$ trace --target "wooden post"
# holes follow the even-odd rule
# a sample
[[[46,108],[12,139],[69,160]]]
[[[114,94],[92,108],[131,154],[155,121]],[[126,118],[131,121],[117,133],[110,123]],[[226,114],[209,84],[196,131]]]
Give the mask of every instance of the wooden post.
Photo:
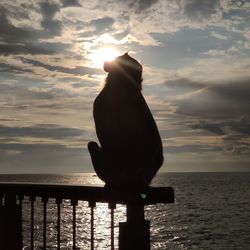
[[[119,223],[119,250],[150,250],[150,222],[144,219],[144,205],[142,204],[128,204],[127,207],[127,222],[125,222]]]
[[[22,214],[20,205],[16,205],[16,194],[10,192],[5,194],[5,201],[4,205],[0,207],[0,249],[6,250],[9,249],[21,250],[22,248],[22,223],[21,214]]]

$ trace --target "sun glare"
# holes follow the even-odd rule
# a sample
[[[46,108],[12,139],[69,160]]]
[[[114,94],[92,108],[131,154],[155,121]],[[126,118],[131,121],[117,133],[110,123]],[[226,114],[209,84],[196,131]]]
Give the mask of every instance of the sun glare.
[[[102,68],[105,61],[111,61],[121,54],[115,49],[111,47],[105,47],[98,50],[94,53],[92,54],[91,58],[93,65],[99,68]]]

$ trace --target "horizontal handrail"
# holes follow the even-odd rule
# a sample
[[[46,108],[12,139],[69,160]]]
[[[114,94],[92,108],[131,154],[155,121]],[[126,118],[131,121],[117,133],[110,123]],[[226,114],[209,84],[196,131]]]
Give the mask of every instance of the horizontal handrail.
[[[61,184],[29,183],[21,183],[2,182],[0,185],[0,195],[4,193],[13,193],[22,195],[27,196],[35,196],[52,198],[63,199],[84,200],[82,201],[96,202],[109,203],[122,204],[139,203],[145,205],[160,203],[174,203],[174,193],[173,188],[169,187],[150,186],[143,190],[139,191],[135,191],[131,189],[124,189],[122,190],[105,188],[103,185],[95,186]]]

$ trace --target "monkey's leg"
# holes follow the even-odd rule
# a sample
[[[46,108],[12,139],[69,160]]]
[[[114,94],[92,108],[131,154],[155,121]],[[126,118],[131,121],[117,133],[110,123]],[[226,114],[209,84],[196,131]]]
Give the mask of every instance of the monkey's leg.
[[[88,149],[90,154],[94,169],[99,178],[106,183],[107,182],[107,178],[106,177],[107,173],[105,173],[105,163],[103,153],[101,148],[96,142],[92,141],[91,140],[88,144]]]

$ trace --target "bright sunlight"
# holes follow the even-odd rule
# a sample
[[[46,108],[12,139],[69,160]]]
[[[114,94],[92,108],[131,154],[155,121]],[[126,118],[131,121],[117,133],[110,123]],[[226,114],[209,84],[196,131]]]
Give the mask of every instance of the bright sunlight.
[[[98,50],[94,53],[91,55],[90,59],[91,59],[94,66],[100,68],[102,68],[105,61],[111,61],[116,58],[116,57],[120,55],[120,52],[119,52],[115,49],[111,47],[105,47]]]

